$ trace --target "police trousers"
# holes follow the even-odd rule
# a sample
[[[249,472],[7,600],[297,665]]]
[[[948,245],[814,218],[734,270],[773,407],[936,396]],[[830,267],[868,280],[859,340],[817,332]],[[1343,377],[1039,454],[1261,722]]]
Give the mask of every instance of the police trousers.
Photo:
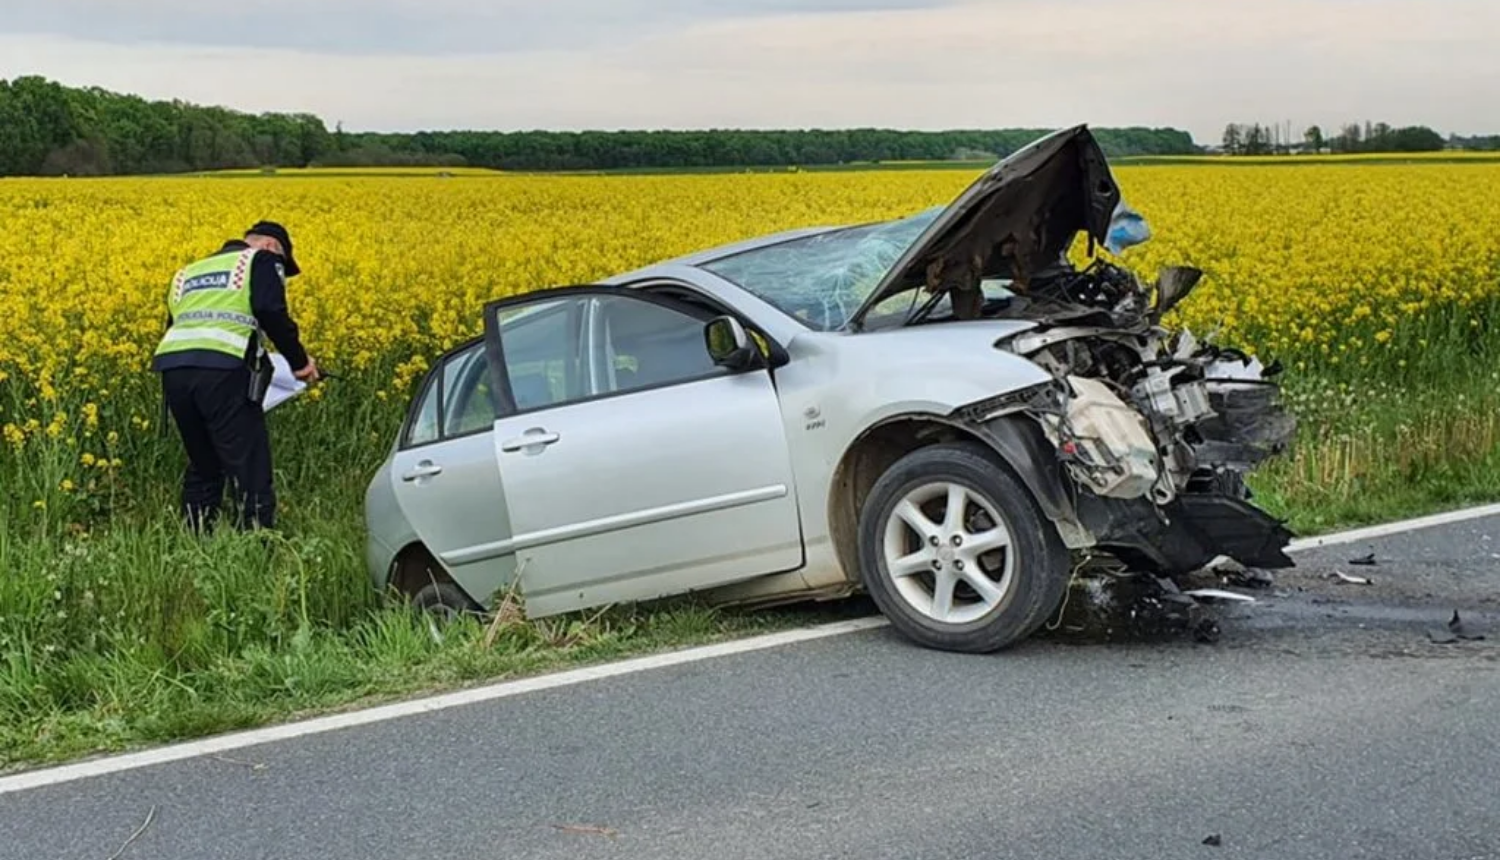
[[[188,463],[182,481],[180,503],[182,516],[193,531],[201,531],[217,520],[227,484],[233,495],[234,524],[241,529],[274,528],[276,500],[273,486],[271,448],[264,410],[249,398],[250,369],[187,368],[162,370],[162,383],[166,404],[173,417],[186,451]]]

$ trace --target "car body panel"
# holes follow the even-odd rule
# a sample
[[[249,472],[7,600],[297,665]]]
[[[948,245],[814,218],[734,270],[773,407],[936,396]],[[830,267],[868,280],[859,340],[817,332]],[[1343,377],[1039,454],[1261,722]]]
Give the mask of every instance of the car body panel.
[[[793,361],[775,373],[802,511],[802,523],[808,550],[808,586],[825,586],[854,574],[843,569],[832,547],[829,504],[838,467],[853,444],[873,428],[898,417],[945,419],[966,405],[1048,381],[1046,372],[1024,359],[994,347],[996,340],[1031,327],[1027,322],[985,321],[926,328],[898,329],[855,335],[839,332],[802,334],[787,345]]]
[[[507,497],[527,500],[512,509],[513,545],[529,614],[545,615],[611,602],[650,599],[669,594],[697,590],[800,567],[803,558],[797,499],[775,391],[766,373],[747,373],[695,381],[596,401],[571,404],[498,421],[494,427],[502,440],[524,440],[528,430],[556,434],[556,442],[502,452],[500,470]]]
[[[514,573],[514,559],[493,547],[504,546],[511,536],[507,501],[499,471],[494,431],[488,428],[482,432],[396,452],[389,475],[395,497],[408,524],[461,588],[481,602],[509,583]],[[434,466],[443,470],[437,475],[425,475],[422,471]]]

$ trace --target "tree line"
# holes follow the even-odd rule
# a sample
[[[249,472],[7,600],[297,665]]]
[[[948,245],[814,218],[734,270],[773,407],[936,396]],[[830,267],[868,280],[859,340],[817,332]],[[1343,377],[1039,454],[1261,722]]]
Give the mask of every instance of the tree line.
[[[1009,154],[1050,130],[1024,128],[927,132],[884,129],[739,130],[495,131],[345,132],[338,123],[331,131],[322,118],[306,113],[249,113],[179,101],[156,101],[94,87],[69,87],[37,75],[0,81],[0,175],[120,175],[246,168],[342,166],[468,166],[531,171],[811,166],[903,161],[993,160]],[[1363,129],[1353,124],[1325,142],[1317,127],[1308,130],[1302,143],[1339,152],[1408,151],[1444,147],[1442,137],[1423,127],[1396,129],[1367,123]],[[1204,151],[1186,131],[1170,128],[1094,128],[1095,134],[1108,157],[1197,154]],[[1237,155],[1292,151],[1289,128],[1233,125],[1225,133],[1225,149]],[[1500,148],[1500,138],[1474,138],[1472,148]]]
[[[338,125],[331,131],[320,117],[298,113],[253,114],[178,101],[153,101],[96,87],[72,88],[36,75],[0,82],[0,175],[112,175],[274,167],[358,166],[468,166],[535,171],[812,165],[913,160],[990,160],[1004,156],[1048,131],[1040,129],[971,130],[924,132],[878,129],[827,130],[589,131],[427,131],[412,133],[346,132]],[[1175,129],[1109,128],[1094,130],[1110,156],[1186,154],[1200,151],[1188,133]]]
[[[1421,125],[1395,128],[1384,122],[1372,123],[1367,121],[1361,126],[1358,122],[1342,125],[1336,134],[1328,137],[1319,125],[1311,125],[1295,138],[1288,126],[1232,123],[1225,127],[1222,140],[1222,152],[1231,155],[1268,155],[1306,152],[1319,153],[1394,153],[1440,151],[1446,148],[1494,148],[1472,146],[1470,141],[1456,137],[1446,140],[1435,130]],[[1480,142],[1488,139],[1471,139]]]

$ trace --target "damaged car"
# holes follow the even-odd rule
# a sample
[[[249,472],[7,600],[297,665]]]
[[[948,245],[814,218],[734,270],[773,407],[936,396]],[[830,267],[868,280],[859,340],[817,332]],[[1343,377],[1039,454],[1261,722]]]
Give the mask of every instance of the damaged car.
[[[998,651],[1031,636],[1060,608],[1075,570],[1098,558],[1165,579],[1185,575],[1223,557],[1260,570],[1288,567],[1289,530],[1252,501],[1244,476],[1289,445],[1296,425],[1277,397],[1276,368],[1163,325],[1163,316],[1189,296],[1203,272],[1170,266],[1149,285],[1101,251],[1142,239],[1097,143],[1085,125],[1051,133],[996,164],[950,204],[891,221],[793,230],[678,257],[591,284],[544,288],[483,306],[483,334],[440,357],[420,384],[395,442],[367,491],[368,561],[374,584],[437,612],[483,611],[506,599],[532,617],[693,593],[717,604],[770,604],[868,593],[898,631],[923,646],[962,652]],[[1089,264],[1073,266],[1067,251],[1084,236]]]

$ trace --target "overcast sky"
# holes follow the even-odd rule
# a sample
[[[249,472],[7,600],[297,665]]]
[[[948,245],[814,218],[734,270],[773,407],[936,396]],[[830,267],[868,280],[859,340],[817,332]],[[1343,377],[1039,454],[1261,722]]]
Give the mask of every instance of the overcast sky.
[[[1200,143],[1216,142],[1228,121],[1337,125],[1351,120],[1430,125],[1445,133],[1500,132],[1500,0],[724,0],[0,0],[0,79],[37,73],[66,83],[257,110],[311,111],[350,130],[411,130],[421,128],[888,127],[921,128],[1090,125],[1168,125],[1190,130]]]

